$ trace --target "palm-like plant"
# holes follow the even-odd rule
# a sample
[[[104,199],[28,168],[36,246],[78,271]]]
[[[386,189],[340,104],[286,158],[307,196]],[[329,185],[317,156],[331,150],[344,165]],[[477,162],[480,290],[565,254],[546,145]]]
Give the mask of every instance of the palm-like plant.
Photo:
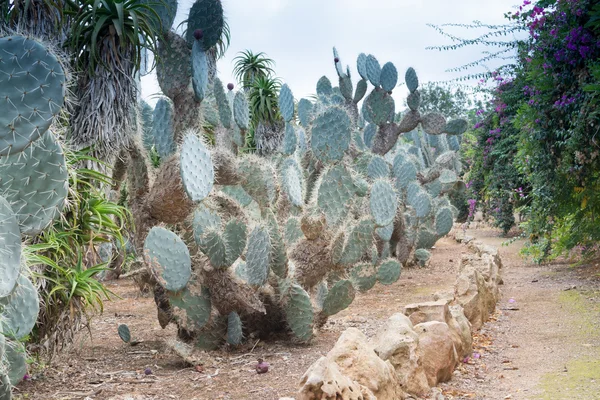
[[[269,58],[262,52],[255,54],[250,50],[246,50],[239,53],[234,59],[234,73],[236,78],[240,83],[244,89],[250,88],[256,79],[270,77],[274,72],[273,68],[275,64],[273,60]]]
[[[278,98],[281,82],[279,78],[267,76],[257,76],[249,87],[249,91],[248,96],[253,125],[255,125],[260,122],[265,123],[275,123],[281,119],[278,106]]]

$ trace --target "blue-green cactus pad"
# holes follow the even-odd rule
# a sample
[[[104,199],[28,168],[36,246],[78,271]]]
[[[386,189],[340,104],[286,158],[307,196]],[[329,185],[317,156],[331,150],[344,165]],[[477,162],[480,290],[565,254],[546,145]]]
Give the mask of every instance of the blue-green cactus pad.
[[[30,333],[35,325],[39,311],[39,299],[37,290],[29,279],[22,275],[17,278],[17,283],[10,295],[4,298],[0,299],[0,310],[1,308],[0,319],[2,322],[3,333],[8,337],[15,339],[21,339]]]
[[[287,122],[286,124],[284,136],[282,144],[282,153],[286,155],[292,155],[296,150],[297,146],[297,142],[298,142],[296,133],[294,127],[291,123]]]
[[[380,283],[384,285],[388,285],[392,284],[398,280],[400,276],[402,267],[398,261],[394,259],[388,259],[382,262],[377,271],[377,278]]]
[[[315,157],[324,163],[328,163],[340,160],[349,146],[351,141],[351,122],[347,113],[342,108],[331,107],[314,119],[311,132],[311,147]]]
[[[247,207],[253,200],[240,185],[234,185],[232,186],[220,186],[221,191],[239,203],[243,207]]]
[[[380,178],[388,178],[390,174],[390,168],[387,162],[379,155],[375,155],[371,160],[367,168],[367,173],[368,177],[374,180]]]
[[[367,77],[373,86],[377,87],[380,85],[381,71],[381,67],[377,59],[372,55],[368,55],[365,62],[366,72]]]
[[[296,284],[292,284],[289,289],[284,308],[287,323],[295,336],[303,341],[307,341],[311,339],[313,335],[313,328],[314,314],[310,298],[308,294],[303,288]]]
[[[249,129],[250,118],[249,111],[249,107],[246,95],[244,91],[240,90],[235,95],[233,104],[233,108],[234,118],[237,125],[240,129],[245,130]]]
[[[189,281],[191,274],[191,261],[188,248],[184,242],[174,233],[162,227],[153,227],[146,238],[144,245],[144,257],[147,264],[159,284],[169,291],[177,291],[183,289]]]
[[[373,124],[367,124],[364,129],[363,137],[365,145],[367,148],[371,148],[373,143],[373,139],[374,139],[377,133],[377,125]]]
[[[16,285],[20,270],[21,256],[21,236],[18,221],[9,204],[1,195],[0,198],[0,256],[3,260],[0,264],[0,298],[8,296]]]
[[[47,131],[64,104],[66,90],[65,75],[62,67],[56,56],[46,47],[38,41],[22,36],[15,35],[0,38],[0,97],[3,111],[0,115],[0,157],[15,154],[23,150]]]
[[[452,135],[447,138],[449,147],[450,150],[455,151],[459,151],[460,149],[460,137],[455,135]]]
[[[152,135],[154,139],[154,143],[159,156],[163,159],[165,159],[175,152],[174,131],[174,113],[172,101],[165,97],[161,97],[156,104],[153,115]]]
[[[411,93],[417,90],[419,83],[418,78],[415,69],[411,67],[409,68],[408,68],[405,74],[405,80],[407,87]]]
[[[348,214],[356,189],[352,176],[346,167],[342,165],[336,165],[325,172],[318,188],[317,199],[317,204],[326,216],[327,224],[332,227],[341,224],[345,219]]]
[[[456,119],[448,122],[443,132],[449,135],[460,135],[464,133],[468,128],[468,122],[464,119]]]
[[[31,146],[20,153],[13,154],[9,156],[0,157],[0,193],[8,202],[19,220],[21,233],[32,236],[38,234],[59,216],[64,206],[68,193],[68,173],[63,152],[54,135],[47,132]]]
[[[425,132],[431,135],[439,135],[445,132],[446,124],[446,120],[444,116],[438,113],[431,113],[426,115],[421,118],[421,124]]]
[[[6,347],[5,360],[8,367],[7,374],[11,385],[15,386],[23,380],[23,378],[27,372],[26,351],[24,345],[20,342],[14,342],[12,341],[7,343]]]
[[[364,81],[368,80],[366,65],[367,59],[367,55],[363,53],[361,53],[357,58],[357,69],[359,74]]]
[[[393,63],[389,62],[383,65],[381,70],[380,81],[382,88],[386,91],[392,91],[396,87],[398,79],[398,73],[396,68]]]
[[[421,102],[421,96],[419,91],[415,90],[414,92],[410,93],[407,97],[407,104],[409,108],[413,111],[417,111],[419,109]]]
[[[354,285],[356,289],[361,292],[365,292],[371,289],[375,284],[377,280],[377,267],[369,263],[359,263],[350,270],[350,279]]]
[[[393,98],[381,88],[376,88],[368,95],[364,102],[362,107],[363,115],[366,121],[376,125],[381,125],[387,122],[393,115],[395,108],[395,103]]]
[[[289,162],[284,167],[282,173],[282,182],[284,190],[293,205],[299,207],[303,206],[304,203],[302,175],[300,170],[294,159],[288,159]]]
[[[302,126],[307,127],[312,123],[313,115],[313,104],[308,100],[303,98],[299,101],[298,106],[298,113],[299,121]]]
[[[389,182],[385,180],[376,180],[371,188],[370,201],[370,208],[376,224],[380,227],[388,225],[393,222],[398,204],[397,196],[395,190]]]
[[[248,245],[246,255],[246,268],[248,280],[248,283],[253,286],[261,286],[267,281],[270,263],[271,245],[271,241],[268,229],[263,226],[257,226],[250,234],[248,240]]]
[[[223,237],[226,247],[226,255],[227,265],[230,266],[241,256],[246,246],[247,232],[247,226],[243,221],[232,219],[225,226]]]
[[[301,227],[300,220],[296,217],[290,217],[286,222],[284,235],[285,243],[290,246],[297,242],[304,237]]]
[[[352,283],[348,280],[339,280],[330,288],[324,301],[322,310],[324,315],[329,316],[333,315],[347,308],[352,302],[355,296],[355,291]]]
[[[356,189],[356,195],[360,197],[365,197],[368,193],[370,188],[369,184],[366,179],[362,178],[362,177],[357,175],[354,180],[355,185]]]
[[[118,334],[122,341],[126,343],[130,343],[131,341],[131,335],[129,327],[125,324],[120,324],[117,330]]]
[[[218,110],[220,121],[224,128],[231,128],[232,111],[230,103],[225,93],[223,84],[219,79],[215,77],[213,86],[214,95],[216,102]]]
[[[199,102],[203,101],[208,92],[209,76],[209,71],[207,55],[204,50],[201,43],[199,41],[195,40],[192,47],[191,63],[192,75],[192,81],[195,98]]]
[[[148,6],[158,15],[159,19],[158,23],[151,23],[157,33],[163,32],[168,32],[172,26],[177,12],[178,4],[178,0],[139,0],[139,2]],[[150,18],[156,21],[156,14],[148,13]]]
[[[213,187],[215,174],[210,153],[200,138],[192,133],[188,133],[184,138],[183,144],[181,148],[180,159],[180,169],[183,186],[191,200],[198,203],[208,196]]]
[[[412,162],[408,161],[405,161],[401,163],[394,163],[394,173],[396,185],[397,189],[403,189],[407,188],[408,184],[416,180],[417,178],[417,172],[416,168]]]
[[[436,213],[435,224],[436,234],[440,237],[444,236],[449,233],[452,228],[453,224],[453,217],[451,209],[448,207],[443,207]]]
[[[227,337],[226,339],[228,344],[236,346],[241,344],[243,340],[243,327],[241,319],[237,312],[232,312],[228,315],[227,332]]]
[[[282,116],[286,122],[290,122],[294,117],[294,98],[291,90],[287,84],[283,84],[280,90],[279,97],[279,106],[280,112]]]
[[[356,90],[354,95],[353,102],[356,104],[361,101],[364,97],[367,91],[368,85],[366,80],[362,79],[357,83]]]
[[[376,229],[376,233],[379,237],[381,239],[385,241],[390,241],[393,234],[394,227],[393,223],[390,223],[390,224]]]
[[[342,63],[337,50],[335,47],[333,47],[334,63],[336,70],[337,73],[339,77],[343,77],[345,75],[344,72]],[[338,60],[338,62],[335,62],[335,58],[339,59]]]
[[[333,90],[331,82],[326,76],[322,76],[317,83],[316,90],[318,95],[323,96],[329,97],[333,94]]]
[[[340,263],[344,265],[352,265],[359,261],[371,248],[373,244],[373,235],[375,227],[375,223],[369,219],[363,219],[356,224],[352,229],[345,244],[342,258]]]
[[[270,165],[266,164],[263,159],[252,157],[248,157],[241,160],[239,166],[239,170],[243,177],[241,184],[245,191],[262,207],[268,207],[276,198],[277,190],[275,183],[274,172]]]
[[[351,78],[348,76],[344,76],[339,78],[339,85],[340,91],[343,97],[348,101],[352,101],[353,99],[353,84]]]
[[[220,217],[217,213],[210,209],[205,204],[200,204],[194,212],[193,224],[194,237],[198,246],[202,248],[204,245],[204,237],[207,232],[212,231],[220,231],[222,222]]]
[[[431,231],[427,228],[423,228],[418,231],[417,241],[416,248],[422,248],[426,249],[430,248],[434,246],[438,238],[435,232]]]
[[[202,238],[202,245],[199,246],[201,251],[208,257],[211,265],[216,269],[225,268],[231,265],[227,262],[225,241],[219,232],[212,230],[205,232]]]
[[[194,31],[198,29],[202,29],[203,35],[201,41],[204,51],[207,51],[214,46],[221,40],[224,24],[223,8],[220,0],[196,0],[189,12],[187,23],[186,39],[190,45],[196,40],[194,37]]]
[[[191,331],[203,328],[209,321],[211,313],[211,303],[209,291],[198,282],[191,279],[187,286],[182,290],[175,292],[167,292],[174,317],[180,326]]]

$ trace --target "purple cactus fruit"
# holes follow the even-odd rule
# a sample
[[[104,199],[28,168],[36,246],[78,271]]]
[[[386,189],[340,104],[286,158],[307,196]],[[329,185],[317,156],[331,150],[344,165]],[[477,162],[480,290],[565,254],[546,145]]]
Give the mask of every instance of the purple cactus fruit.
[[[232,83],[228,83],[227,85],[227,89],[230,91],[234,89],[234,84]]]
[[[152,370],[149,368],[145,368],[144,373],[146,375],[152,375]]]
[[[255,365],[255,368],[257,372],[257,374],[262,374],[267,373],[270,365],[266,362],[259,358],[257,361],[259,362]]]
[[[334,60],[335,63],[337,63],[341,60],[337,57],[335,57]]]
[[[392,95],[393,92],[391,91],[386,92],[390,95]]]
[[[201,40],[203,37],[203,30],[201,29],[196,29],[193,34],[195,39],[197,40]]]
[[[23,377],[23,381],[27,381],[31,380],[31,376],[30,375],[26,373]]]

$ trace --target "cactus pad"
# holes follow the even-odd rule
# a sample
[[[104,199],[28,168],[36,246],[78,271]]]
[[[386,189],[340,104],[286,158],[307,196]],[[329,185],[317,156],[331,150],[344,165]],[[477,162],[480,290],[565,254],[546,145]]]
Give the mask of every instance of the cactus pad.
[[[376,229],[376,233],[379,237],[381,239],[385,241],[390,241],[393,234],[394,228],[394,227],[393,223],[390,223],[390,224]]]
[[[421,96],[419,91],[415,89],[415,91],[410,93],[407,98],[407,104],[409,108],[413,111],[417,111],[418,110],[421,103]]]
[[[333,90],[331,82],[326,76],[322,76],[317,83],[316,90],[318,95],[326,96],[327,97],[331,96],[333,94]]]
[[[291,247],[292,245],[304,237],[304,235],[301,229],[300,219],[294,217],[290,217],[286,222],[285,227],[284,239],[286,244]]]
[[[245,191],[241,186],[237,185],[231,186],[221,186],[220,188],[223,193],[235,200],[243,207],[247,207],[253,200]]]
[[[19,342],[12,342],[12,341],[6,344],[5,361],[8,365],[8,369],[7,374],[10,385],[15,386],[23,380],[23,378],[27,372],[26,353],[24,345]]]
[[[49,225],[51,221],[59,216],[64,205],[68,192],[68,174],[64,154],[56,139],[52,133],[46,132],[41,138],[23,152],[0,158],[0,195],[4,196],[19,220],[21,232],[26,235],[36,235]]]
[[[302,341],[307,341],[311,339],[313,335],[313,328],[314,314],[310,298],[308,294],[303,288],[296,284],[292,284],[289,289],[285,305],[285,314],[287,323],[295,336]]]
[[[37,290],[29,279],[20,274],[14,289],[9,296],[1,299],[0,304],[2,310],[0,317],[3,327],[3,333],[7,336],[18,340],[29,334],[32,330],[38,317],[39,309],[39,299]]]
[[[459,137],[455,135],[450,135],[452,136],[447,137],[449,148],[450,150],[455,151],[459,151],[460,149],[460,139]]]
[[[244,190],[262,207],[266,207],[274,201],[277,195],[274,176],[274,172],[271,166],[265,163],[263,159],[252,157],[248,157],[240,160],[239,170],[243,177],[241,184]]]
[[[45,133],[64,104],[66,91],[65,74],[59,61],[53,53],[41,43],[35,40],[16,35],[0,38],[0,96],[2,100],[2,112],[0,116],[0,156],[15,154],[23,150]]]
[[[239,315],[235,312],[231,312],[228,316],[227,329],[227,343],[236,346],[241,344],[243,340],[243,327],[241,319]]]
[[[431,258],[431,253],[425,249],[417,249],[415,252],[415,257],[421,264],[422,265]]]
[[[181,148],[180,159],[180,169],[183,185],[190,199],[195,202],[199,202],[208,196],[213,187],[215,175],[210,153],[199,137],[192,133],[188,133],[185,137]]]
[[[409,161],[405,161],[399,164],[394,163],[394,175],[396,179],[396,187],[399,189],[403,189],[407,187],[409,183],[415,181],[417,178],[417,172],[415,167],[413,163]]]
[[[283,188],[285,192],[288,196],[292,204],[300,208],[303,204],[302,176],[300,171],[298,167],[293,165],[289,165],[284,168],[282,174]],[[295,163],[296,162],[292,160]]]
[[[353,86],[351,78],[345,75],[339,78],[339,85],[340,91],[343,97],[348,101],[352,101],[353,99]]]
[[[194,32],[199,29],[202,30],[202,37],[200,41],[204,50],[207,51],[218,43],[222,35],[224,24],[223,8],[220,0],[197,0],[190,9],[187,22],[186,39],[191,45],[195,39]]]
[[[377,59],[372,55],[368,55],[365,62],[366,72],[367,77],[373,86],[378,87],[380,84],[381,71],[381,67]]]
[[[271,241],[268,229],[263,226],[258,226],[250,233],[248,240],[248,246],[246,256],[246,268],[248,280],[248,283],[253,286],[261,286],[267,281],[270,263]]]
[[[152,134],[157,152],[162,159],[166,159],[175,151],[174,134],[174,113],[172,101],[165,97],[161,97],[156,104],[153,115]]]
[[[384,178],[388,178],[390,174],[390,168],[387,162],[380,156],[376,154],[371,160],[367,168],[367,174],[369,178],[373,179]]]
[[[313,117],[313,104],[308,100],[303,98],[299,101],[298,106],[298,115],[301,126],[307,127],[311,124]]]
[[[382,89],[376,88],[366,98],[363,104],[363,114],[365,119],[369,122],[376,125],[381,125],[388,121],[393,114],[395,109],[394,99],[386,92]]]
[[[439,135],[443,133],[446,127],[446,121],[444,117],[440,114],[436,113],[431,113],[422,117],[421,122],[424,131],[431,135]]]
[[[172,291],[178,291],[185,287],[191,276],[191,261],[188,248],[184,242],[174,233],[162,227],[153,227],[150,231],[144,243],[144,257],[147,264],[160,285],[166,289]]]
[[[453,224],[453,218],[452,211],[447,207],[443,207],[436,213],[435,224],[436,232],[439,237],[444,236],[449,233],[452,228]]]
[[[126,343],[130,343],[131,339],[131,336],[129,327],[125,324],[120,324],[117,329],[119,337],[120,337],[122,341]]]
[[[401,272],[401,264],[397,260],[393,259],[388,259],[382,262],[377,271],[377,279],[380,283],[384,285],[388,285],[392,284],[398,280],[400,276]]]
[[[371,213],[375,220],[376,225],[380,226],[385,226],[391,224],[394,219],[398,205],[398,201],[396,193],[391,184],[385,180],[378,180],[371,186],[370,205]]]
[[[211,305],[210,294],[207,289],[203,287],[196,280],[191,280],[185,288],[177,292],[168,292],[169,299],[172,309],[173,316],[181,326],[188,330],[199,329],[203,328],[209,321],[211,313]]]
[[[323,113],[316,117],[313,123],[312,128],[311,145],[314,156],[322,162],[327,163],[340,160],[350,145],[351,139],[350,119],[345,111],[336,107],[328,109]]]
[[[359,74],[364,81],[368,80],[367,69],[366,70],[367,55],[363,53],[361,53],[357,58],[357,69],[359,73]]]
[[[224,128],[231,128],[231,121],[232,115],[231,106],[224,89],[222,82],[216,77],[214,80],[214,88],[213,86],[214,95],[217,105],[220,121]]]
[[[373,221],[369,219],[363,219],[356,224],[352,229],[344,246],[344,251],[340,263],[344,265],[352,265],[359,261],[367,251],[371,249],[373,242],[373,236],[375,225]]]
[[[279,97],[279,107],[281,114],[285,121],[289,123],[294,117],[294,98],[291,90],[287,84],[283,84],[280,90]]]
[[[445,127],[444,132],[445,133],[449,135],[460,135],[464,133],[468,128],[468,123],[466,120],[462,119],[456,119],[448,122]]]
[[[350,270],[350,279],[354,285],[356,289],[361,292],[365,292],[371,289],[375,284],[377,280],[377,270],[375,266],[369,263],[359,263]]]
[[[398,73],[396,68],[392,62],[388,62],[381,68],[380,82],[383,89],[388,92],[392,91],[396,87],[398,80]]]
[[[352,198],[356,192],[356,188],[351,175],[347,168],[342,165],[336,165],[325,172],[318,189],[317,200],[317,206],[324,212],[328,226],[336,226],[342,222],[348,214]]]
[[[0,257],[3,261],[0,265],[0,298],[8,296],[16,285],[20,270],[21,256],[21,236],[18,221],[10,206],[6,200],[0,196]]]
[[[373,139],[374,139],[377,133],[377,125],[373,124],[369,124],[365,126],[363,136],[364,141],[365,145],[367,148],[371,148],[373,143]]]
[[[195,40],[192,47],[191,61],[192,81],[195,99],[200,102],[204,99],[207,94],[208,90],[209,69],[207,56],[200,42]]]
[[[347,308],[352,302],[354,300],[355,294],[354,288],[349,280],[339,280],[330,288],[324,301],[322,309],[324,315],[329,316],[333,315]]]
[[[249,113],[249,107],[248,103],[247,98],[244,92],[240,90],[235,95],[233,104],[234,118],[236,123],[240,129],[245,130],[249,129],[250,118]]]
[[[296,133],[292,124],[288,122],[286,124],[284,136],[282,144],[282,153],[288,155],[293,154],[296,150],[297,146],[297,142],[298,142]]]
[[[231,266],[242,254],[246,246],[247,232],[247,228],[245,223],[239,220],[230,220],[225,226],[223,237],[225,243],[226,255],[226,262],[227,266]]]
[[[411,93],[417,90],[419,83],[418,78],[415,69],[411,67],[409,68],[408,68],[405,74],[405,80],[407,87]]]

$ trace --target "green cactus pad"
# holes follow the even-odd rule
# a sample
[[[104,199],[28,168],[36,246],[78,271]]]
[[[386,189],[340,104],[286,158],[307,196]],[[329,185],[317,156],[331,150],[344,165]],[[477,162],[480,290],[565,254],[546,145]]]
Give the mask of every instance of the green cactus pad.
[[[448,122],[445,127],[444,132],[445,133],[449,135],[460,135],[464,133],[468,128],[468,123],[469,122],[464,119],[456,119]]]
[[[336,165],[325,172],[318,188],[317,199],[317,205],[324,213],[326,217],[327,223],[330,227],[336,226],[343,222],[348,214],[352,199],[356,192],[356,188],[354,182],[350,173],[346,167],[342,165]]]
[[[267,281],[270,263],[271,245],[271,241],[268,229],[263,226],[257,226],[250,234],[248,240],[248,245],[246,255],[246,269],[248,276],[248,283],[253,286],[261,286]]]
[[[316,117],[313,123],[311,133],[311,146],[314,156],[321,161],[325,163],[329,163],[340,160],[349,146],[351,141],[351,122],[347,113],[343,110],[336,107],[328,109],[323,113]]]
[[[446,119],[441,114],[435,113],[431,113],[426,115],[421,118],[421,123],[424,131],[431,135],[439,135],[443,133],[446,127]]]
[[[409,108],[413,111],[417,111],[419,109],[421,102],[421,96],[419,91],[415,89],[415,91],[409,94],[407,98],[407,104]]]
[[[19,222],[21,233],[33,236],[45,229],[51,221],[58,217],[65,203],[68,192],[68,173],[63,152],[54,135],[47,131],[41,138],[28,148],[21,152],[0,158],[0,193],[10,205]]]
[[[336,70],[336,71],[339,77],[345,76],[342,64],[340,59],[339,54],[336,48],[334,46],[333,49],[334,63]],[[337,57],[338,61],[336,63],[335,60]]]
[[[368,88],[368,84],[366,80],[364,79],[360,79],[362,80],[358,81],[353,99],[353,103],[357,104],[363,99],[366,93]]]
[[[6,347],[6,338],[2,332],[3,332],[3,328],[1,324],[0,325],[0,360],[2,360],[4,356]]]
[[[228,316],[227,329],[227,334],[226,341],[231,345],[237,346],[241,344],[243,340],[243,327],[241,319],[239,315],[235,312],[231,312]]]
[[[291,90],[287,84],[283,84],[280,90],[279,97],[279,108],[282,116],[286,122],[290,122],[294,117],[294,98]]]
[[[246,246],[247,232],[246,224],[242,221],[236,220],[230,220],[225,226],[223,237],[224,239],[226,251],[226,262],[227,266],[231,266],[242,254]]]
[[[377,270],[375,266],[369,263],[359,263],[350,270],[350,278],[355,288],[361,292],[365,292],[371,289],[375,284],[377,280]]]
[[[390,285],[394,283],[399,279],[401,272],[402,266],[397,260],[393,259],[388,259],[382,262],[377,271],[377,279],[381,284],[386,285]]]
[[[442,189],[442,185],[439,180],[440,179],[436,179],[426,185],[425,185],[427,192],[432,198],[436,198],[441,193]]]
[[[215,99],[211,97],[207,97],[201,104],[202,115],[207,123],[216,128],[220,123],[220,119],[217,108]]]
[[[199,246],[201,251],[209,258],[211,265],[215,268],[225,268],[231,265],[228,261],[226,255],[226,247],[224,239],[219,232],[212,230],[205,232],[202,238],[202,245]]]
[[[389,182],[385,180],[376,180],[371,188],[370,203],[371,214],[373,215],[376,225],[380,226],[385,226],[391,224],[394,219],[398,205],[398,199],[395,190]]]
[[[120,337],[122,341],[126,343],[130,343],[131,339],[131,336],[129,328],[126,324],[120,324],[117,329],[119,337]]]
[[[451,209],[447,207],[443,207],[437,212],[435,220],[435,227],[437,235],[440,237],[444,236],[449,233],[452,228],[453,224],[453,215]]]
[[[0,157],[19,153],[45,133],[49,128],[64,104],[66,91],[65,74],[57,57],[46,47],[38,41],[22,36],[15,35],[0,38],[0,82],[3,113],[0,114]]]
[[[153,115],[152,135],[154,139],[155,146],[159,156],[164,160],[174,153],[176,146],[174,142],[174,111],[172,101],[165,97],[161,97],[156,104]]]
[[[315,297],[315,303],[318,308],[322,310],[329,291],[327,283],[324,279],[317,285],[315,291],[314,289],[315,294],[314,299]]]
[[[407,87],[411,93],[417,90],[419,83],[418,78],[415,69],[411,67],[409,68],[408,68],[405,74],[405,82],[407,86]]]
[[[190,45],[195,41],[194,32],[198,29],[202,30],[203,35],[200,41],[202,44],[204,51],[207,51],[218,43],[222,36],[224,24],[223,8],[220,0],[196,0],[189,12],[187,23],[186,39]]]
[[[191,57],[192,82],[195,98],[199,102],[203,101],[208,92],[209,74],[208,59],[200,41],[194,40]]]
[[[282,144],[282,153],[286,155],[291,155],[296,151],[297,145],[297,137],[296,133],[292,124],[288,122],[286,124],[284,136]]]
[[[406,199],[408,203],[408,204],[412,206],[412,204],[416,199],[416,198],[423,190],[422,186],[420,185],[418,181],[413,181],[408,184],[406,188],[406,195],[407,193]]]
[[[221,191],[239,203],[242,207],[246,207],[252,202],[252,198],[245,191],[241,186],[237,185],[231,186],[220,186]]]
[[[300,220],[296,217],[291,217],[286,221],[285,228],[284,239],[287,246],[290,246],[297,242],[304,237],[301,227]]]
[[[303,341],[307,341],[311,339],[313,335],[313,330],[314,314],[310,298],[308,294],[303,288],[296,284],[292,284],[289,289],[284,308],[287,323],[294,335],[299,339]]]
[[[139,104],[139,111],[142,128],[142,141],[144,148],[149,152],[155,144],[154,142],[154,138],[152,134],[153,118],[153,113],[154,109],[146,102],[142,99]]]
[[[447,169],[443,169],[440,174],[439,179],[440,183],[446,187],[452,187],[459,179],[457,175],[454,171]]]
[[[394,163],[394,173],[396,185],[397,189],[403,189],[407,188],[408,184],[416,180],[417,178],[417,171],[413,163],[406,161],[398,165]]]
[[[417,218],[422,218],[426,217],[431,211],[431,198],[429,194],[425,192],[420,192],[417,196],[412,204],[415,209]]]
[[[368,181],[363,178],[359,176],[356,176],[354,180],[355,185],[356,189],[356,195],[360,197],[364,197],[368,194],[370,187]]]
[[[210,320],[197,334],[194,344],[197,349],[208,351],[216,350],[223,344],[227,328],[227,317],[219,316]]]
[[[239,170],[242,175],[242,180],[241,185],[246,192],[262,207],[268,207],[276,199],[277,191],[275,183],[275,174],[271,166],[262,159],[257,157],[246,157],[241,160],[239,166]]]
[[[353,86],[351,78],[345,75],[339,78],[339,86],[342,96],[348,101],[352,101],[353,99]]]
[[[452,135],[447,138],[449,147],[450,150],[455,151],[459,151],[460,149],[460,137],[455,135]]]
[[[299,121],[302,126],[307,127],[312,123],[313,115],[313,104],[308,100],[303,98],[299,101],[298,106],[298,113]]]
[[[199,247],[204,247],[204,235],[211,230],[216,231],[220,231],[222,222],[220,217],[217,213],[210,209],[205,204],[200,204],[194,212],[193,224],[194,237]]]
[[[288,165],[283,169],[282,174],[282,180],[283,188],[288,197],[293,205],[299,207],[303,206],[303,191],[302,176],[300,171],[298,167],[293,165]],[[295,160],[291,160],[292,161],[295,165]]]
[[[16,285],[20,270],[21,256],[21,236],[18,221],[9,204],[1,195],[0,198],[0,256],[3,260],[0,264],[0,298],[8,296]]]
[[[332,264],[337,265],[339,264],[342,258],[343,254],[346,237],[344,230],[340,230],[335,236],[332,241],[330,247],[331,260]]]
[[[365,120],[371,123],[379,126],[387,122],[393,114],[395,109],[395,104],[394,100],[387,92],[380,88],[376,88],[368,95],[363,104],[363,108],[362,109]]]
[[[376,229],[376,233],[379,237],[381,239],[385,241],[387,241],[391,240],[392,234],[393,236],[394,227],[393,223],[390,223],[390,224]]]
[[[423,263],[427,261],[431,258],[431,254],[428,250],[424,249],[420,248],[422,249],[417,249],[415,252],[415,257],[419,262]]]
[[[436,234],[428,229],[424,228],[419,230],[417,238],[416,247],[425,249],[433,247],[438,238]]]
[[[322,311],[325,316],[331,316],[347,308],[352,302],[355,296],[355,291],[352,283],[348,280],[339,280],[330,288],[323,304]]]
[[[333,94],[333,90],[331,82],[326,76],[322,76],[317,83],[316,90],[318,95],[323,96],[329,97]]]
[[[357,263],[362,258],[365,253],[371,249],[373,242],[373,236],[375,225],[373,221],[369,219],[363,219],[356,224],[352,229],[345,244],[342,258],[340,263],[344,265],[351,265]]]
[[[175,32],[167,31],[159,42],[158,50],[157,75],[157,79],[162,92],[166,96],[170,98],[174,98],[186,91],[192,78],[191,59],[191,46],[188,46],[188,42]]]
[[[371,160],[367,168],[367,173],[368,177],[374,180],[380,178],[388,178],[390,174],[390,168],[387,162],[380,156],[376,154]]]
[[[244,91],[239,90],[235,95],[233,104],[233,108],[234,118],[236,123],[240,129],[245,130],[249,129],[250,118],[248,101]]]
[[[181,148],[180,159],[180,169],[183,186],[191,200],[195,202],[199,202],[206,198],[213,188],[215,175],[212,161],[210,153],[200,138],[192,133],[188,133],[184,138],[183,144]]]
[[[22,275],[17,278],[17,283],[10,295],[4,298],[0,299],[0,310],[1,308],[0,319],[2,322],[3,333],[8,337],[15,339],[21,339],[30,333],[34,326],[38,316],[39,310],[39,299],[37,290],[29,279]]]
[[[226,128],[231,128],[231,123],[232,113],[230,103],[225,93],[223,85],[219,78],[214,78],[214,85],[213,89],[218,111],[221,124]]]
[[[9,381],[12,386],[15,386],[23,380],[23,378],[27,372],[26,351],[24,345],[19,342],[14,342],[12,341],[7,343],[6,347],[5,360],[8,367],[7,374]]]
[[[396,68],[393,63],[389,62],[382,67],[380,77],[380,82],[383,89],[388,92],[394,90],[397,84],[398,80],[398,73]]]
[[[269,232],[271,242],[270,266],[272,271],[280,278],[284,278],[288,276],[288,264],[287,249],[283,238],[281,234],[277,220],[272,210],[268,209],[266,212],[266,218],[268,222]]]
[[[144,245],[144,258],[153,275],[161,286],[170,291],[178,291],[185,287],[191,276],[191,261],[188,248],[184,242],[174,233],[162,227],[153,227],[146,238]]]
[[[191,280],[185,288],[177,292],[167,292],[172,309],[173,316],[181,326],[188,330],[201,329],[208,323],[211,313],[211,305],[210,294],[208,290],[195,280]]]
[[[367,148],[371,148],[373,143],[373,139],[374,139],[377,133],[377,125],[373,124],[367,124],[364,129],[363,137],[365,145]]]
[[[367,149],[363,141],[362,135],[362,131],[356,129],[353,133],[353,142],[356,148],[361,151],[366,151]]]
[[[366,74],[368,79],[374,87],[378,87],[380,84],[381,71],[381,67],[377,59],[372,55],[368,55],[365,62]]]
[[[368,80],[366,65],[367,59],[367,55],[363,53],[361,53],[357,58],[357,69],[359,74],[364,81]]]

